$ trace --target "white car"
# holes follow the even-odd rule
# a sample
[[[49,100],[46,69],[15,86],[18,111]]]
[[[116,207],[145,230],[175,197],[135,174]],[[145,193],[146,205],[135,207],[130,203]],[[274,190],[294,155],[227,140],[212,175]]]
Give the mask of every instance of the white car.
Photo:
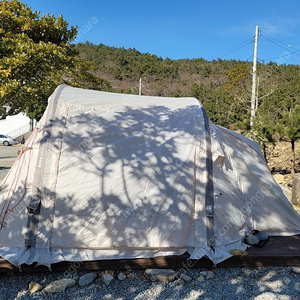
[[[7,135],[0,134],[0,144],[3,144],[5,146],[9,146],[19,144],[19,142],[14,138]]]

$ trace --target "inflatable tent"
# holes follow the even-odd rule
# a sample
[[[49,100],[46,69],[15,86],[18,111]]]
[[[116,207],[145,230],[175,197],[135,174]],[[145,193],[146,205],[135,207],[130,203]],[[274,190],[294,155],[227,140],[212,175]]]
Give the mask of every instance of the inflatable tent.
[[[300,233],[300,218],[273,179],[257,143],[239,134],[211,123],[199,101],[194,98],[167,98],[119,94],[80,89],[62,85],[58,87],[50,98],[45,113],[23,148],[1,187],[0,198],[0,256],[17,266],[35,263],[50,267],[54,263],[64,261],[80,261],[177,255],[188,251],[194,260],[206,256],[216,264],[230,257],[230,249],[246,249],[247,245],[243,243],[244,237],[254,229],[266,232],[270,235],[294,235]]]

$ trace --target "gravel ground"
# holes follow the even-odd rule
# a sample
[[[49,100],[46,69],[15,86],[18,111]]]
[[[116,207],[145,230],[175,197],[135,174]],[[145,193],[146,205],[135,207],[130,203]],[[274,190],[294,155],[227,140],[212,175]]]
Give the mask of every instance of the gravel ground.
[[[279,299],[285,300],[300,299],[300,275],[293,272],[291,267],[269,267],[267,268],[241,268],[219,269],[214,270],[215,275],[213,279],[198,282],[197,279],[201,270],[187,270],[185,274],[191,276],[194,280],[190,283],[186,283],[179,279],[169,283],[165,283],[151,282],[146,280],[143,275],[143,271],[135,271],[127,272],[128,278],[123,281],[116,280],[108,286],[103,283],[100,275],[92,284],[85,287],[79,287],[77,283],[73,286],[61,293],[49,294],[44,294],[40,292],[32,295],[27,291],[29,283],[33,281],[37,282],[44,286],[52,281],[63,278],[63,273],[30,273],[0,274],[0,299],[13,299],[93,299],[144,300],[149,299],[153,300],[174,299],[207,299],[227,299],[231,300],[250,299],[260,300],[265,299]],[[73,278],[78,279],[84,272],[75,273]]]
[[[10,168],[16,159],[17,157],[17,152],[22,148],[19,145],[6,147],[1,145],[0,148],[0,184],[8,172]]]

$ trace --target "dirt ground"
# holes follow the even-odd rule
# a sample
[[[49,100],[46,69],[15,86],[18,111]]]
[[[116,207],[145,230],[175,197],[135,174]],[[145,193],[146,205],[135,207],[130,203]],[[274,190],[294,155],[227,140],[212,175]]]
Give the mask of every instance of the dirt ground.
[[[267,162],[270,170],[273,175],[279,174],[284,176],[283,185],[290,187],[292,183],[291,168],[292,152],[291,148],[291,144],[287,142],[279,142],[275,146],[271,145],[268,146],[267,155]],[[295,142],[296,163],[295,161],[296,169],[296,173],[300,173],[300,141]]]
[[[17,153],[21,148],[21,146],[20,145],[10,146],[2,146],[1,144],[0,149],[0,184],[4,178],[9,171],[10,168],[16,159],[17,157]]]

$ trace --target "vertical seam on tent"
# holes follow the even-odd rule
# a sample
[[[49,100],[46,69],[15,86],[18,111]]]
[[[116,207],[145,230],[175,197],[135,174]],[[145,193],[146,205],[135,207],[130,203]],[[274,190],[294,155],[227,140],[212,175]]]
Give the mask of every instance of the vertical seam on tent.
[[[194,202],[193,209],[193,227],[194,237],[193,235],[194,245],[195,245],[197,238],[197,220],[200,216],[196,213],[198,212],[196,208],[197,199],[197,195],[198,187],[197,189],[198,169],[199,168],[198,161],[198,157],[200,157],[201,156],[200,151],[201,147],[200,138],[201,140],[200,135],[201,129],[198,124],[197,118],[198,117],[193,114],[191,114],[193,118],[194,122],[195,134],[195,138],[197,142],[196,144],[194,158],[194,187],[193,204]],[[193,251],[196,250],[194,246]],[[200,107],[199,106],[201,112],[201,105]]]
[[[205,157],[207,176],[207,182],[205,188],[205,198],[206,220],[207,243],[210,248],[213,248],[215,244],[214,239],[214,206],[213,183],[213,168],[212,155],[211,146],[210,123],[209,119],[203,107],[201,107],[204,123],[205,137],[206,143],[206,159]]]
[[[49,240],[50,245],[49,246],[51,249],[52,235],[53,223],[54,219],[55,205],[56,195],[56,191],[58,176],[59,168],[59,164],[61,156],[61,151],[63,143],[63,140],[64,134],[62,134],[60,142],[58,157],[56,163],[56,169],[55,174],[56,176],[55,181],[53,185],[55,187],[53,195],[54,195],[53,212],[51,215],[52,216],[51,221],[52,226],[50,231]],[[65,115],[64,130],[65,131],[67,119],[69,112],[70,107],[67,107],[67,110]]]
[[[31,247],[35,247],[36,241],[36,229],[39,222],[39,218],[37,213],[40,208],[40,203],[42,194],[43,176],[45,169],[45,155],[46,155],[49,143],[48,140],[51,135],[51,132],[53,124],[50,124],[49,128],[44,128],[47,126],[43,126],[43,136],[41,140],[36,164],[35,169],[32,188],[31,200],[27,207],[28,210],[32,209],[34,213],[28,214],[27,225],[27,231],[25,235],[25,246],[27,249]],[[51,98],[53,104],[51,108],[48,112],[45,122],[49,122],[49,119],[53,118],[60,94],[65,87],[65,85],[59,85]],[[41,164],[41,167],[37,167]]]

